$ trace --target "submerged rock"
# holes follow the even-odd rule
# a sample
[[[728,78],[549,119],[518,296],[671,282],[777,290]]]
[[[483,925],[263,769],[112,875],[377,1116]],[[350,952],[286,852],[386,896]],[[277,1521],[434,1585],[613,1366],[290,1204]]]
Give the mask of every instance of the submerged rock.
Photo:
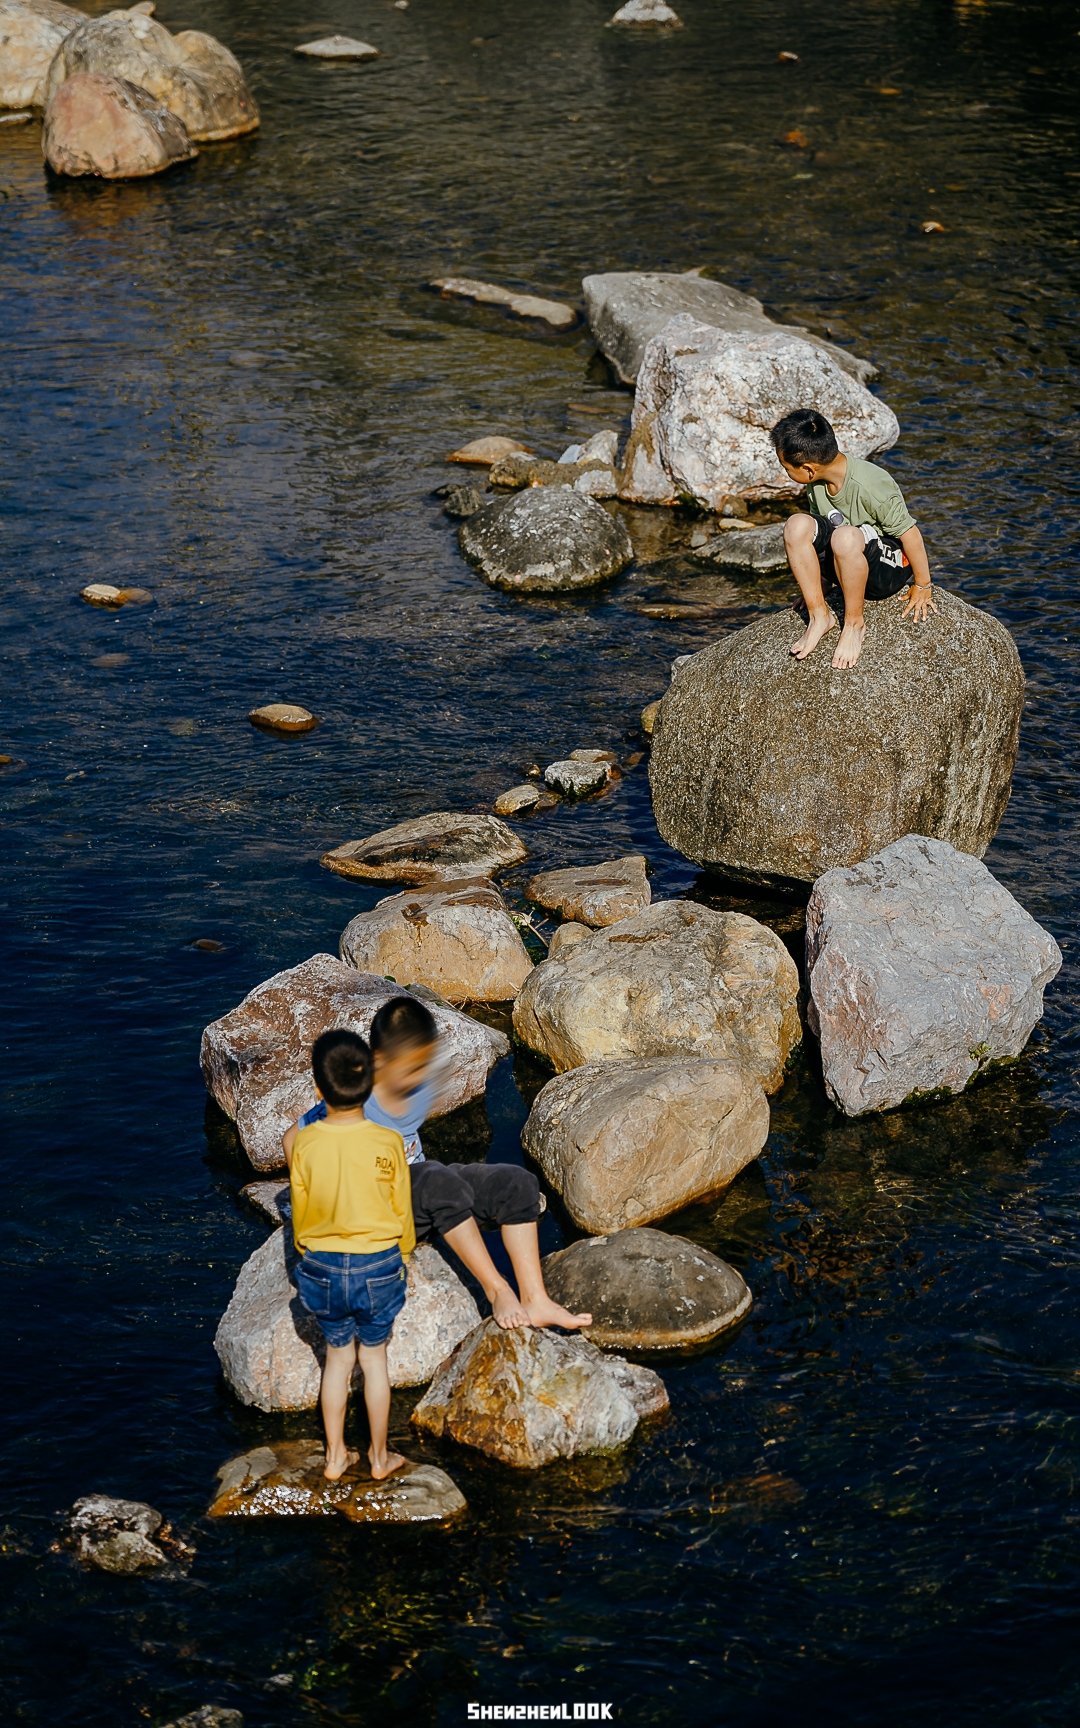
[[[809,1022],[820,1039],[825,1086],[833,1102],[850,1116],[897,1106],[915,1095],[946,1091],[958,1094],[986,1064],[1019,1055],[1043,1012],[1043,991],[1062,966],[1060,947],[979,861],[942,841],[911,833],[861,863],[827,872],[816,882],[807,911],[807,970],[810,989]]]
[[[333,60],[365,60],[380,57],[380,51],[368,43],[342,35],[333,35],[296,46],[294,54],[306,57]]]
[[[245,1262],[213,1341],[226,1381],[241,1402],[266,1411],[309,1409],[317,1404],[325,1346],[320,1329],[299,1298],[293,1277],[297,1258],[289,1227],[275,1231]],[[425,1384],[459,1341],[479,1322],[479,1312],[471,1295],[433,1246],[422,1242],[408,1262],[406,1303],[394,1326],[386,1357],[392,1386]]]
[[[320,954],[261,983],[232,1011],[203,1031],[200,1058],[208,1091],[236,1126],[245,1151],[257,1170],[276,1170],[285,1164],[280,1141],[285,1130],[314,1100],[309,1056],[313,1042],[323,1031],[342,1027],[367,1037],[374,1014],[382,1004],[404,992],[384,978],[361,973],[328,954]],[[442,1003],[429,1001],[447,1060],[443,1091],[432,1114],[442,1115],[484,1094],[489,1070],[510,1047],[504,1035]]]
[[[333,1483],[324,1476],[325,1448],[317,1439],[267,1444],[230,1460],[218,1471],[218,1489],[207,1514],[212,1517],[282,1517],[343,1515],[356,1523],[410,1523],[443,1521],[465,1510],[466,1501],[449,1476],[436,1466],[408,1461],[389,1477],[375,1483],[365,1458],[360,1460]]]
[[[151,176],[198,155],[181,122],[143,89],[121,78],[95,73],[75,73],[59,86],[45,108],[41,149],[50,168],[57,174],[76,177],[89,175],[112,179],[131,179]],[[83,591],[83,597],[97,604],[122,605],[127,595],[107,584],[95,584]]]
[[[318,719],[310,711],[296,704],[286,703],[272,703],[250,711],[248,717],[250,723],[261,729],[285,733],[301,733],[309,731],[318,725]]]
[[[926,833],[980,857],[998,827],[1009,797],[1024,694],[1024,676],[1013,640],[1001,623],[947,591],[934,588],[938,611],[921,624],[902,618],[904,596],[866,604],[868,631],[857,666],[833,671],[829,664],[835,633],[801,663],[789,653],[803,626],[790,611],[771,613],[685,660],[663,701],[649,768],[654,814],[662,837],[697,864],[752,883],[812,883],[828,869],[858,862],[907,833]]]
[[[738,1061],[679,1054],[658,1057],[593,1060],[554,1077],[537,1095],[521,1139],[524,1148],[562,1198],[577,1226],[594,1234],[620,1230],[667,1216],[689,1203],[718,1194],[759,1154],[769,1133],[770,1113],[760,1080]]]
[[[501,459],[514,454],[531,454],[526,446],[513,439],[503,436],[485,436],[466,444],[446,457],[446,461],[465,464],[490,467]]]
[[[243,1728],[244,1722],[243,1714],[238,1710],[216,1705],[204,1705],[164,1726],[167,1728]]]
[[[54,0],[0,0],[0,109],[44,108],[44,83],[52,60],[67,35],[86,20],[88,14]]]
[[[770,428],[786,413],[811,401],[832,423],[840,445],[849,455],[865,458],[892,446],[900,434],[895,414],[816,345],[775,327],[759,334],[728,334],[680,314],[648,343],[637,382],[631,434],[626,447],[620,496],[630,501],[669,505],[688,498],[709,509],[719,509],[732,493],[751,498],[794,498],[800,490],[781,467],[769,437]]]
[[[662,0],[626,0],[625,4],[618,9],[609,22],[616,26],[659,27],[670,29],[682,28],[682,22],[677,13]]]
[[[612,272],[588,276],[582,281],[587,319],[598,345],[624,384],[635,385],[647,344],[678,314],[688,314],[698,322],[724,332],[754,335],[782,333],[794,335],[827,353],[840,368],[865,384],[877,374],[873,364],[797,326],[778,325],[768,318],[760,301],[720,282],[708,280],[694,272],[683,274],[656,272]]]
[[[577,315],[572,306],[474,279],[449,277],[432,281],[431,286],[439,291],[444,298],[462,299],[481,304],[498,306],[520,318],[545,322],[556,329],[567,329],[577,322]]]
[[[342,932],[340,958],[362,971],[391,976],[400,984],[424,983],[454,1004],[469,1001],[507,1001],[516,996],[533,964],[498,889],[487,880],[473,879],[390,896],[370,911],[357,915]]]
[[[170,1557],[152,1540],[163,1527],[162,1515],[147,1504],[96,1494],[80,1498],[74,1505],[68,1527],[69,1536],[81,1560],[97,1569],[113,1573],[130,1574],[157,1570],[168,1563]]]
[[[561,1457],[618,1450],[629,1441],[641,1418],[665,1411],[669,1402],[662,1381],[651,1371],[603,1354],[584,1338],[531,1327],[504,1331],[490,1319],[470,1333],[444,1365],[414,1411],[411,1420],[422,1430],[474,1447],[512,1467],[532,1470]]]
[[[578,799],[602,790],[608,783],[610,777],[606,765],[602,763],[586,763],[569,758],[554,762],[546,768],[544,776],[545,784],[567,799]]]
[[[717,1256],[684,1238],[649,1228],[635,1228],[581,1240],[543,1260],[545,1282],[554,1299],[576,1312],[591,1311],[595,1321],[584,1335],[602,1348],[657,1351],[697,1346],[712,1341],[741,1320],[751,1307],[751,1292],[738,1272]]]
[[[462,549],[492,585],[516,592],[549,592],[570,591],[597,584],[616,575],[632,561],[633,548],[625,526],[594,501],[564,486],[528,489],[487,506],[463,524],[459,532]]]
[[[514,1006],[513,1021],[515,1034],[561,1072],[592,1061],[631,1057],[724,1057],[740,1062],[770,1093],[781,1086],[788,1057],[800,1040],[797,968],[776,933],[743,914],[718,912],[688,901],[661,901],[543,962],[531,972]]]
[[[50,66],[43,90],[45,102],[50,102],[65,81],[80,72],[124,80],[139,87],[183,124],[189,137],[196,142],[221,140],[246,134],[259,126],[259,114],[238,62],[218,40],[198,30],[183,31],[174,36],[145,13],[119,10],[84,20],[64,38]]]
[[[757,528],[749,525],[730,528],[710,539],[702,546],[692,550],[690,556],[697,561],[706,562],[723,569],[769,574],[789,568],[784,536],[784,523],[780,522]]]
[[[320,862],[336,874],[370,880],[392,881],[419,886],[474,877],[487,877],[522,861],[527,855],[527,847],[513,831],[495,816],[450,812],[437,812],[401,823],[361,840],[348,842],[323,855]]]
[[[614,924],[639,912],[651,902],[651,894],[643,855],[632,855],[592,866],[570,867],[542,873],[532,878],[525,886],[525,897],[546,909],[556,911],[565,919],[596,927]]]

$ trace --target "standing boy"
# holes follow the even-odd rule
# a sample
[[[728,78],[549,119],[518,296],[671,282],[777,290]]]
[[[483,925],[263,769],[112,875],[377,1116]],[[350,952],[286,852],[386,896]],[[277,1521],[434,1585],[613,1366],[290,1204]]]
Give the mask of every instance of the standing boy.
[[[294,1241],[301,1257],[295,1272],[299,1294],[324,1334],[327,1345],[320,1398],[326,1437],[325,1477],[336,1481],[358,1458],[344,1444],[344,1424],[349,1388],[359,1348],[370,1434],[369,1456],[372,1478],[382,1480],[406,1460],[387,1449],[390,1389],[386,1358],[386,1345],[407,1293],[404,1259],[415,1246],[408,1167],[401,1134],[365,1119],[364,1106],[372,1088],[373,1066],[369,1047],[354,1033],[339,1029],[321,1034],[312,1048],[313,1080],[326,1109],[322,1118],[292,1133],[290,1177]]]
[[[806,490],[810,513],[790,516],[783,531],[789,564],[809,611],[808,628],[790,649],[797,660],[807,657],[838,621],[825,596],[825,586],[840,587],[844,598],[844,626],[830,664],[839,670],[855,666],[866,634],[863,599],[880,600],[909,589],[902,615],[924,623],[929,610],[936,613],[924,541],[895,480],[882,467],[841,453],[832,427],[822,414],[812,409],[797,409],[781,418],[769,434],[779,460],[788,475]]]

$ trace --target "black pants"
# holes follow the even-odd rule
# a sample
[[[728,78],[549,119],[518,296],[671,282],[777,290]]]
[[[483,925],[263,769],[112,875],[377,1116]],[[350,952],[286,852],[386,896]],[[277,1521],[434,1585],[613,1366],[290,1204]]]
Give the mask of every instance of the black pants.
[[[472,1216],[482,1228],[499,1228],[503,1226],[536,1222],[540,1215],[539,1184],[533,1173],[513,1164],[443,1164],[428,1160],[411,1167],[412,1201],[417,1241],[437,1231],[442,1237]]]
[[[910,585],[912,578],[909,565],[898,537],[876,532],[863,546],[868,568],[865,598],[872,601],[888,598]],[[842,523],[833,524],[819,517],[815,533],[814,548],[819,560],[824,591],[840,586],[834,563],[831,542],[834,528]]]

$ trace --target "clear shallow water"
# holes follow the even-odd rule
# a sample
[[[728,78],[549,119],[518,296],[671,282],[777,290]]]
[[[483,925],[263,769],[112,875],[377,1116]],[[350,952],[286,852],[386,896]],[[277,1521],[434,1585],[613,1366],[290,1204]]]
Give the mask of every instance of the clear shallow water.
[[[264,129],[162,180],[122,187],[46,184],[35,127],[0,131],[4,729],[0,747],[28,766],[3,778],[6,1156],[3,1698],[13,1722],[106,1725],[159,1722],[209,1700],[241,1707],[250,1726],[461,1721],[465,1702],[611,1700],[627,1722],[767,1725],[777,1721],[1067,1724],[1076,1719],[1078,1393],[1075,903],[1077,359],[1077,15],[1069,6],[841,4],[827,16],[780,4],[733,11],[684,0],[685,31],[656,42],[604,30],[608,5],[354,4],[328,11],[162,2],[165,23],[211,29],[238,52],[256,87]],[[678,555],[693,525],[638,516],[639,567],[590,601],[513,600],[488,591],[462,562],[432,489],[464,474],[441,461],[464,438],[504,430],[548,453],[627,412],[581,333],[541,340],[489,314],[456,313],[421,291],[428,277],[456,270],[571,298],[588,269],[700,266],[873,356],[904,433],[889,459],[924,527],[939,576],[1013,629],[1031,682],[1014,797],[987,862],[1062,942],[1067,963],[1026,1060],[951,1106],[854,1125],[831,1113],[808,1061],[775,1101],[768,1151],[720,1204],[670,1221],[739,1264],[756,1294],[751,1319],[725,1352],[665,1366],[674,1414],[614,1464],[587,1463],[521,1479],[468,1454],[417,1445],[400,1397],[394,1421],[413,1455],[441,1456],[469,1497],[469,1518],[450,1533],[200,1522],[219,1462],[266,1437],[314,1431],[315,1417],[267,1418],[240,1408],[221,1387],[210,1339],[239,1267],[265,1231],[234,1199],[243,1176],[205,1118],[197,1035],[259,979],[335,942],[348,916],[378,896],[318,869],[324,847],[432,807],[482,808],[529,763],[586,743],[629,750],[640,707],[664,688],[671,658],[789,598],[786,584],[718,580]],[[63,1508],[93,1489],[150,1500],[195,1536],[199,1556],[185,1581],[90,1579],[47,1551]],[[602,801],[521,825],[537,865],[644,850],[659,893],[716,893],[657,839],[642,764]],[[375,40],[387,57],[371,66],[313,67],[291,59],[292,44],[333,28]],[[498,1073],[489,1098],[496,1155],[509,1155],[537,1074]],[[308,703],[323,720],[309,737],[274,741],[247,726],[248,708],[283,697]],[[153,604],[109,617],[76,598],[92,579],[149,587]],[[634,607],[654,596],[715,600],[719,622],[652,621]],[[797,914],[761,907],[797,941]],[[776,146],[797,125],[808,151]]]

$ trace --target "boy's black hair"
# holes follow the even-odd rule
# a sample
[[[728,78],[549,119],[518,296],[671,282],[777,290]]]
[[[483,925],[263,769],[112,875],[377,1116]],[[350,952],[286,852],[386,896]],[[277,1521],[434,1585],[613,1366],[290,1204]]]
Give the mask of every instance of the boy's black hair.
[[[373,1085],[373,1062],[370,1048],[360,1036],[345,1029],[334,1029],[323,1033],[312,1046],[312,1068],[315,1082],[323,1099],[333,1108],[344,1109],[356,1108],[367,1100]]]
[[[402,995],[391,999],[378,1010],[372,1021],[369,1036],[372,1051],[388,1051],[393,1048],[431,1045],[438,1041],[438,1028],[430,1011],[422,1002],[411,996]]]
[[[827,465],[838,455],[838,445],[833,428],[824,415],[814,409],[796,409],[782,417],[773,427],[770,434],[771,441],[778,454],[794,468],[809,462]]]

